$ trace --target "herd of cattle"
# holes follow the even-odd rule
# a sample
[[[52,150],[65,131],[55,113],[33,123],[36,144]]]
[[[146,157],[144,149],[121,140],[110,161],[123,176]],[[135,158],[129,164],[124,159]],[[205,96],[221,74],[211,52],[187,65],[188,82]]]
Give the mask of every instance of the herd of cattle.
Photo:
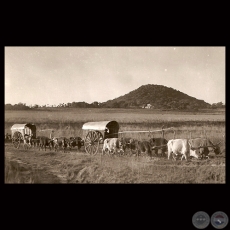
[[[137,156],[144,154],[150,157],[156,156],[167,157],[176,160],[180,157],[182,161],[184,157],[185,161],[192,157],[199,159],[209,158],[209,153],[213,152],[217,155],[221,153],[220,146],[221,141],[217,144],[213,144],[208,138],[204,138],[200,137],[199,138],[177,139],[166,140],[165,138],[150,138],[149,140],[145,140],[141,141],[130,138],[121,138],[108,138],[104,140],[102,150],[102,155],[105,154],[113,155],[114,154],[124,155],[126,154],[130,156],[134,154]],[[37,138],[33,138],[28,135],[24,135],[24,148],[32,148],[44,149],[46,152],[46,146],[51,150],[58,151],[62,149],[64,153],[68,149],[70,150],[76,146],[77,146],[79,151],[84,144],[84,140],[80,137],[72,137],[68,138],[64,137],[55,138],[55,137],[51,139],[47,137],[43,136],[38,136]],[[6,138],[10,139],[9,135],[7,136]]]

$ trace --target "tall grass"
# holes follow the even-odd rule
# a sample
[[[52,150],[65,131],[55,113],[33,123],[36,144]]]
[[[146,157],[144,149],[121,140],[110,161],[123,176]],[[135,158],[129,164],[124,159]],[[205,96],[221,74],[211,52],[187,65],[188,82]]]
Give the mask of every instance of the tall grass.
[[[57,110],[53,109],[48,111],[39,110],[27,111],[5,111],[5,132],[11,133],[10,129],[13,124],[22,123],[28,123],[30,122],[36,124],[37,128],[37,135],[42,135],[49,136],[50,129],[54,129],[56,136],[79,136],[84,137],[87,133],[82,130],[82,126],[85,122],[107,120],[116,120],[120,125],[120,131],[134,130],[153,130],[160,129],[164,124],[164,128],[175,127],[176,133],[176,137],[180,138],[184,137],[188,137],[190,130],[193,137],[203,135],[201,131],[205,129],[208,137],[219,139],[225,131],[225,114],[205,113],[198,113],[194,114],[183,112],[174,112],[149,110],[137,109],[128,110],[122,109],[73,109]],[[134,138],[138,139],[143,138],[149,138],[149,134],[144,134],[129,134]],[[172,132],[168,131],[165,134],[166,139],[171,139],[173,136]],[[157,136],[162,135],[159,133],[151,133],[151,136]]]
[[[220,113],[198,113],[171,111],[146,110],[142,109],[126,109],[128,110],[120,109],[70,109],[58,110],[52,109],[54,110],[47,110],[17,111],[13,111],[5,110],[5,123],[25,123],[30,122],[39,124],[43,123],[56,124],[60,124],[84,123],[90,121],[111,120],[115,120],[119,122],[126,123],[147,123],[152,122],[157,123],[161,122],[166,123],[176,122],[197,121],[225,121],[225,116],[224,112]]]

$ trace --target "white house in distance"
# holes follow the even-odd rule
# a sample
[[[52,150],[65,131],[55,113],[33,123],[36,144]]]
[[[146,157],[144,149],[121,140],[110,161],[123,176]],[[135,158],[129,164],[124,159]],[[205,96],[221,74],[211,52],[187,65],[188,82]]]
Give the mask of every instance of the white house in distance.
[[[145,104],[141,107],[147,109],[149,109],[153,108],[155,107],[150,104]]]

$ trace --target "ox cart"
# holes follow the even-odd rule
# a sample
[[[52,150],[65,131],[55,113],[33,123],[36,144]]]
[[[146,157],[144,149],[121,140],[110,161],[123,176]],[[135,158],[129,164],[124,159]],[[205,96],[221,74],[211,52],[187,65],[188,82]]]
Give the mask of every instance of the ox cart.
[[[36,138],[36,126],[33,124],[28,123],[26,124],[15,124],[11,127],[11,131],[12,143],[15,148],[19,148],[21,142],[24,142],[24,138],[25,134],[31,136],[33,136],[33,138]]]
[[[85,147],[85,151],[90,154],[93,155],[97,154],[98,150],[99,150],[100,144],[103,144],[105,139],[108,138],[118,138],[119,125],[118,122],[114,121],[100,121],[96,122],[88,122],[84,124],[83,123],[82,129],[87,131],[85,138],[84,139]]]

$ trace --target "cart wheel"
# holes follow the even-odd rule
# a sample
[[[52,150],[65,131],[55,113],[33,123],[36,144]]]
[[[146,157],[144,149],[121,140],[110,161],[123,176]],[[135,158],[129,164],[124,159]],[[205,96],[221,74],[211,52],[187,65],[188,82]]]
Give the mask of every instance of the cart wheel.
[[[94,155],[98,152],[99,144],[99,140],[98,133],[95,131],[89,131],[85,138],[85,151],[90,154],[93,155]]]
[[[12,143],[15,148],[19,148],[20,144],[20,143],[23,139],[22,134],[19,132],[15,132],[12,139]]]
[[[103,144],[104,142],[102,133],[98,131],[95,131],[97,134],[99,142],[99,144]]]

